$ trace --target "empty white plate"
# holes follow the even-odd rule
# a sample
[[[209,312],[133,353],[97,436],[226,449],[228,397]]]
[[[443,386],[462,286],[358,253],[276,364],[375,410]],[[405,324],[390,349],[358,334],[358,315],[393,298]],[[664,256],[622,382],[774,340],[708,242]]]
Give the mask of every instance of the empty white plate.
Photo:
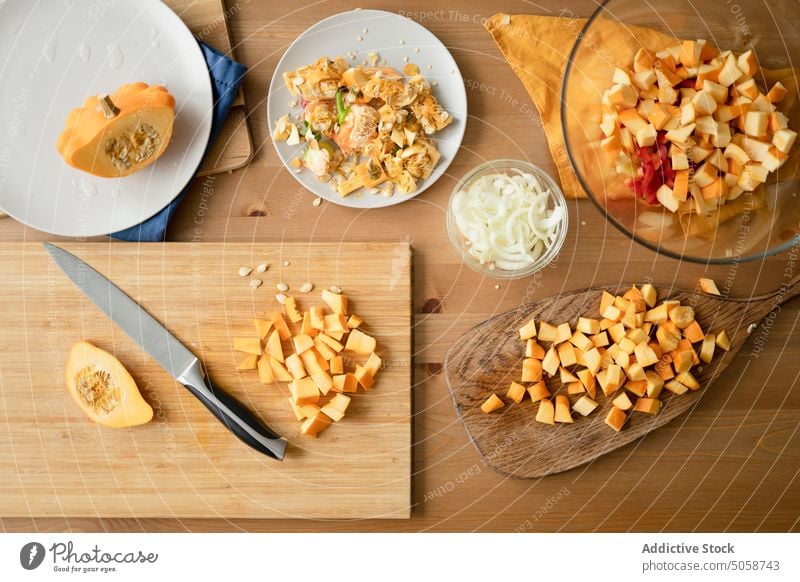
[[[270,134],[274,134],[275,121],[287,113],[300,113],[300,106],[291,107],[292,96],[284,84],[283,74],[314,62],[324,56],[331,58],[341,56],[354,66],[369,60],[369,53],[377,53],[387,66],[402,71],[406,62],[404,58],[418,66],[422,75],[431,82],[437,82],[432,91],[441,104],[454,118],[453,122],[442,131],[432,135],[442,156],[430,177],[418,183],[418,189],[410,194],[396,193],[391,197],[371,193],[363,188],[345,197],[331,190],[330,185],[320,181],[308,171],[295,172],[289,162],[301,153],[305,146],[291,146],[284,142],[272,141],[284,165],[303,186],[317,195],[336,204],[358,208],[375,208],[395,205],[410,199],[426,190],[444,174],[460,148],[466,126],[467,112],[466,90],[458,66],[447,48],[429,31],[417,23],[398,14],[377,10],[356,10],[335,15],[319,22],[301,34],[287,50],[277,66],[271,82],[267,105]]]
[[[206,63],[195,38],[176,14],[159,0],[117,0],[105,2],[94,0],[6,0],[0,3],[0,94],[0,208],[18,220],[37,229],[59,235],[83,237],[110,233],[138,224],[164,208],[182,190],[196,172],[208,142],[212,119],[213,96]],[[97,178],[66,165],[56,150],[56,141],[70,110],[80,106],[87,96],[115,91],[120,85],[137,81],[165,85],[176,99],[176,116],[172,142],[158,162],[126,178]]]

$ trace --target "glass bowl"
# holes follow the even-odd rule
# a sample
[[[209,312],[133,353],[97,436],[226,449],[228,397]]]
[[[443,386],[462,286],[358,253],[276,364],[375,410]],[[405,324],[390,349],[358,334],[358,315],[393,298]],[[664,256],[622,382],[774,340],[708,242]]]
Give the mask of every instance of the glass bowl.
[[[447,213],[447,229],[451,244],[463,262],[476,271],[487,276],[500,279],[515,279],[529,276],[545,267],[557,256],[563,245],[568,228],[568,211],[562,191],[549,175],[535,165],[525,161],[506,159],[500,159],[480,164],[465,175],[456,185],[450,197]],[[518,175],[522,173],[532,174],[548,192],[547,209],[562,208],[562,218],[556,226],[550,246],[531,264],[519,269],[500,269],[492,262],[483,264],[469,252],[469,242],[460,230],[453,212],[454,196],[461,190],[469,187],[479,178],[493,174],[502,174],[510,176]]]
[[[787,162],[768,178],[760,203],[713,213],[708,222],[697,215],[680,217],[657,205],[634,199],[625,178],[618,174],[599,149],[602,95],[611,85],[615,67],[630,67],[634,52],[642,46],[655,50],[653,33],[642,28],[654,29],[664,35],[656,44],[678,45],[680,39],[705,39],[721,49],[740,53],[753,48],[762,68],[774,70],[787,69],[777,75],[789,91],[778,107],[788,116],[790,129],[800,131],[800,100],[797,71],[800,67],[800,36],[795,32],[799,12],[797,0],[787,0],[720,2],[716,0],[676,0],[654,3],[637,0],[606,0],[587,22],[574,46],[567,65],[562,87],[561,120],[568,156],[581,185],[609,222],[642,245],[670,257],[696,262],[723,264],[758,259],[784,251],[800,240],[800,140],[795,145]],[[765,93],[765,80],[760,71],[755,78]],[[771,75],[770,87],[776,78]]]

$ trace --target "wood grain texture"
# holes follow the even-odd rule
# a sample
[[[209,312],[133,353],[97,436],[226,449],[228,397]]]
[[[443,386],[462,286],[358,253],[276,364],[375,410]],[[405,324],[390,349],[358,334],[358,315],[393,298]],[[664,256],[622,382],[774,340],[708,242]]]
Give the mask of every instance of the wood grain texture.
[[[614,432],[604,423],[616,393],[607,397],[598,389],[598,408],[587,417],[574,413],[574,424],[545,425],[534,420],[538,405],[524,399],[519,405],[511,403],[496,413],[486,414],[479,408],[492,392],[503,396],[510,383],[519,379],[525,344],[519,338],[519,328],[532,318],[557,325],[568,321],[574,330],[579,316],[601,319],[598,307],[602,290],[621,296],[630,286],[590,289],[542,299],[493,318],[475,327],[455,342],[445,358],[444,373],[452,399],[464,426],[486,465],[503,475],[518,478],[538,478],[573,469],[638,439],[692,409],[741,350],[749,334],[771,311],[800,293],[800,276],[784,289],[766,297],[744,301],[687,291],[674,290],[659,295],[659,301],[672,299],[694,308],[697,320],[706,332],[727,331],[731,340],[730,352],[717,349],[712,363],[698,365],[692,372],[702,388],[679,396],[666,391],[660,396],[664,406],[658,415],[630,413],[621,433]],[[547,383],[551,393],[566,395],[566,388],[555,378],[548,378]]]
[[[157,246],[75,244],[63,245],[114,281],[175,334],[205,362],[211,376],[290,441],[286,460],[280,464],[245,447],[70,283],[39,245],[0,245],[0,286],[6,291],[4,331],[0,337],[0,472],[0,506],[6,515],[150,517],[201,517],[406,518],[410,509],[410,248],[404,244],[281,245],[271,244],[172,244]],[[365,329],[376,337],[385,366],[370,393],[355,394],[347,416],[315,440],[302,436],[289,404],[286,384],[261,385],[255,371],[236,373],[235,364],[244,357],[231,349],[232,337],[256,337],[253,316],[280,308],[274,297],[279,280],[295,288],[310,280],[320,288],[335,284],[347,290],[352,310],[365,319]],[[118,430],[103,428],[89,421],[69,397],[62,374],[70,345],[83,338],[116,355],[126,365],[155,411],[154,421],[141,427]],[[238,276],[239,266],[270,262],[262,287],[251,290],[249,277]],[[300,308],[323,303],[317,291],[307,295],[295,292]]]
[[[231,107],[228,117],[222,125],[216,138],[210,147],[197,173],[198,177],[231,171],[243,167],[252,159],[254,152],[251,134],[247,122],[247,110],[241,88]],[[181,18],[198,39],[213,47],[224,54],[236,59],[229,34],[227,18],[238,11],[237,7],[228,8],[222,0],[164,0]]]
[[[450,247],[445,227],[445,208],[457,179],[479,162],[500,157],[525,158],[554,174],[544,135],[524,87],[504,61],[480,22],[498,12],[558,15],[565,8],[580,17],[589,16],[597,4],[590,0],[539,0],[536,5],[520,0],[443,0],[433,5],[425,0],[378,0],[357,4],[341,0],[294,3],[291,8],[266,0],[225,0],[236,11],[227,18],[238,59],[251,68],[244,85],[256,150],[252,163],[238,171],[195,180],[171,224],[169,241],[314,242],[409,240],[413,243],[415,326],[414,352],[413,509],[410,520],[176,519],[168,511],[160,518],[43,517],[34,512],[12,519],[0,508],[0,528],[9,531],[307,531],[644,531],[800,531],[800,386],[797,363],[800,359],[800,300],[787,303],[754,332],[741,352],[692,411],[644,437],[574,470],[534,480],[508,479],[483,464],[457,416],[441,369],[446,351],[461,335],[484,320],[538,299],[585,288],[653,280],[666,287],[693,289],[699,276],[713,277],[728,296],[751,297],[772,291],[785,281],[787,271],[797,273],[797,250],[756,262],[721,266],[689,264],[658,256],[618,233],[588,200],[569,200],[570,227],[563,250],[551,267],[534,277],[509,282],[486,279],[463,265]],[[359,5],[405,13],[433,32],[450,48],[468,85],[469,118],[462,148],[446,175],[421,196],[396,207],[365,212],[330,205],[312,206],[314,195],[299,187],[291,173],[284,169],[267,134],[265,98],[274,68],[290,41],[320,19]],[[53,240],[10,219],[0,220],[0,242]],[[569,493],[558,501],[553,498],[559,490]]]

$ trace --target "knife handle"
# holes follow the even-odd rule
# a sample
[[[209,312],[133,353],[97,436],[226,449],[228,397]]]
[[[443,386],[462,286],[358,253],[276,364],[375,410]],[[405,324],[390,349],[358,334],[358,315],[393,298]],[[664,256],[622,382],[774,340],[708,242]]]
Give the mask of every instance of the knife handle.
[[[182,384],[208,408],[211,413],[239,439],[254,449],[268,456],[278,460],[284,460],[287,445],[287,441],[278,435],[265,424],[253,413],[235,398],[220,388],[214,385],[208,376],[200,361],[196,359],[177,379]]]

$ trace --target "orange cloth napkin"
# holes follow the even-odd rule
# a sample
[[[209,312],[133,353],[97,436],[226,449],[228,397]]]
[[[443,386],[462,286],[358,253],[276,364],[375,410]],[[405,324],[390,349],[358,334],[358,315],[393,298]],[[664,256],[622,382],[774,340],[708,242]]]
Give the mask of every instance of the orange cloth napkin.
[[[587,20],[545,16],[497,14],[489,19],[485,25],[506,60],[524,85],[540,115],[551,154],[556,164],[565,196],[574,198],[587,197],[571,168],[564,142],[560,119],[560,107],[561,85],[567,61],[577,36]]]

